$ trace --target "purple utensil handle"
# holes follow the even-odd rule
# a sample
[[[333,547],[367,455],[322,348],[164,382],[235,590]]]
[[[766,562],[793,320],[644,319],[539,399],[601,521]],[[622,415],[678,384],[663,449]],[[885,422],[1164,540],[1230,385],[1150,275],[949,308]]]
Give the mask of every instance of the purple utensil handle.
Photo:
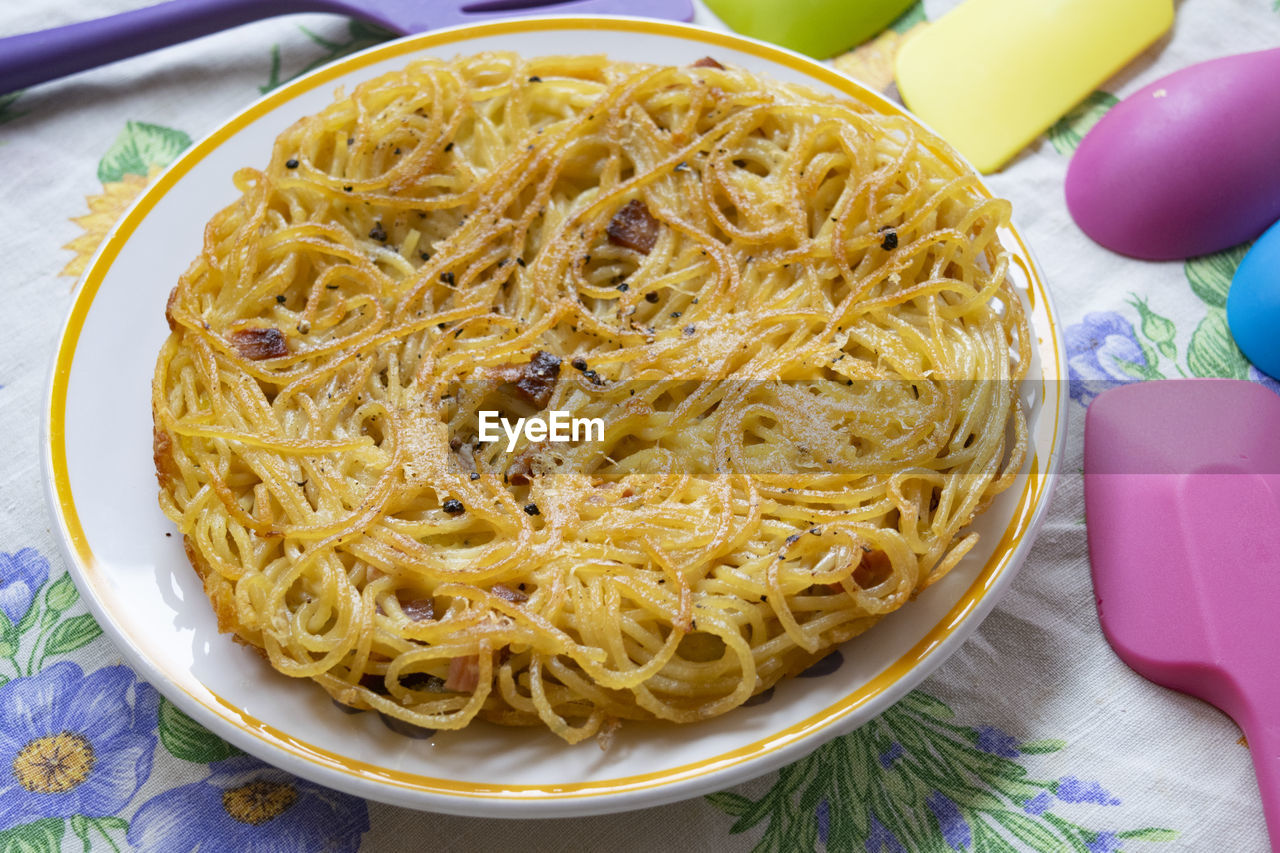
[[[319,0],[172,0],[163,3],[100,19],[71,24],[58,28],[13,36],[0,40],[0,93],[12,91],[256,20],[276,15],[310,11],[340,11],[338,5]]]
[[[8,92],[267,17],[304,12],[328,12],[357,18],[401,34],[524,14],[603,14],[632,15],[686,21],[693,19],[692,0],[453,0],[173,0],[105,18],[0,39],[0,94]]]

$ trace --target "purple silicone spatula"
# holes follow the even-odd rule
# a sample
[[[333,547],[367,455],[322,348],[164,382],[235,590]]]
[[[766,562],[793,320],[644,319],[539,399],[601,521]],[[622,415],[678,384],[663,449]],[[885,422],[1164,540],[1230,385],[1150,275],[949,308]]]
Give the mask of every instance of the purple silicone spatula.
[[[1,94],[249,22],[278,15],[308,12],[327,12],[357,18],[401,35],[520,14],[608,14],[633,15],[687,21],[693,17],[692,0],[518,0],[172,0],[164,3],[104,18],[0,39],[0,90]]]
[[[1088,542],[1098,612],[1104,634],[1118,655],[1139,674],[1161,685],[1204,699],[1230,715],[1244,730],[1253,759],[1273,849],[1280,852],[1280,440],[1280,397],[1259,385],[1238,380],[1166,380],[1121,386],[1098,395],[1088,410],[1085,432],[1084,476]]]

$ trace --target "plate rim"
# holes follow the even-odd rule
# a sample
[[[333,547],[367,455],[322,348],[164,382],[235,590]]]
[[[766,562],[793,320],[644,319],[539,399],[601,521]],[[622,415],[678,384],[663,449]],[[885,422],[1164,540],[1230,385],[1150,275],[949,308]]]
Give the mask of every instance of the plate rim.
[[[199,162],[254,121],[305,92],[373,63],[480,37],[532,31],[605,29],[673,37],[736,50],[791,68],[883,113],[900,115],[928,127],[902,107],[853,80],[801,54],[754,39],[686,24],[626,16],[542,15],[466,24],[399,38],[350,55],[300,77],[259,98],[223,122],[181,155],[141,194],[100,245],[86,269],[57,340],[42,413],[41,453],[46,502],[60,550],[85,603],[125,658],[170,701],[202,725],[250,754],[305,778],[373,800],[420,809],[473,816],[558,817],[606,813],[658,805],[737,784],[795,760],[833,738],[853,730],[915,688],[970,636],[1012,581],[1046,515],[1065,450],[1067,411],[1066,355],[1055,306],[1036,259],[1014,223],[1004,229],[1018,244],[1010,249],[1029,280],[1028,300],[1042,299],[1049,328],[1032,330],[1053,336],[1054,372],[1039,379],[1057,390],[1043,393],[1042,418],[1052,404],[1052,433],[1043,467],[1034,443],[1023,492],[992,555],[957,601],[913,647],[852,693],[793,724],[727,752],[674,767],[630,776],[564,784],[510,785],[439,779],[372,765],[299,740],[256,719],[201,684],[204,696],[196,696],[177,676],[162,669],[126,632],[100,594],[93,575],[98,565],[78,517],[66,457],[66,412],[68,387],[79,338],[95,298],[118,253],[161,198]],[[966,160],[944,143],[947,155],[977,175]],[[977,186],[988,196],[995,196],[980,175]]]

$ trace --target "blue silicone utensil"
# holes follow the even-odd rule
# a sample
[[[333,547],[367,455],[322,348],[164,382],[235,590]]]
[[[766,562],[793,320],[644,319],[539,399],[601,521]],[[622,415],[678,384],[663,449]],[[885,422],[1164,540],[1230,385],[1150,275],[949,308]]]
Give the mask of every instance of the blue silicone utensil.
[[[1258,238],[1239,265],[1233,277],[1227,299],[1226,308],[1229,329],[1238,346],[1253,364],[1269,375],[1280,378],[1280,221]]]
[[[524,14],[609,14],[632,15],[688,21],[693,17],[692,0],[564,0],[173,0],[105,18],[0,39],[0,93],[5,93],[256,20],[286,14],[310,12],[326,12],[354,17],[400,35]]]

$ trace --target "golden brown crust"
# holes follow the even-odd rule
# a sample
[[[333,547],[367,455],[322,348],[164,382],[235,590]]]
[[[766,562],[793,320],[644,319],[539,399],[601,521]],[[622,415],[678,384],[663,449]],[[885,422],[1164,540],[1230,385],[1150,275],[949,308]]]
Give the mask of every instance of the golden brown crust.
[[[167,492],[172,490],[172,486],[180,475],[180,471],[173,455],[173,443],[169,434],[156,423],[153,426],[153,460],[160,489]]]
[[[266,653],[262,650],[262,635],[245,632],[238,622],[234,586],[215,571],[195,547],[189,536],[183,536],[183,543],[185,552],[198,577],[202,580],[205,593],[213,607],[220,632],[232,634],[234,639],[253,648],[266,658]]]

